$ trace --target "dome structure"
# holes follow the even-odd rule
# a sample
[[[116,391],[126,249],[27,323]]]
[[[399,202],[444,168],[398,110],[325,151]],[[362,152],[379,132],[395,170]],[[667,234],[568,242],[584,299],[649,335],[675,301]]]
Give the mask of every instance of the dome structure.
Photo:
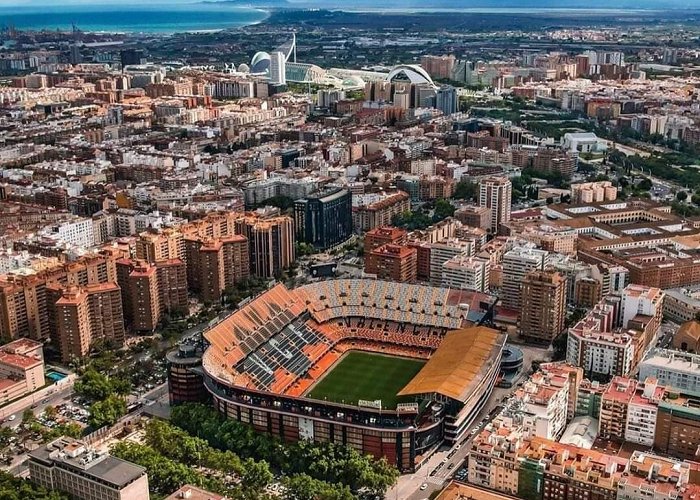
[[[251,73],[265,73],[269,72],[270,66],[271,56],[266,52],[256,52],[251,61],[250,68]]]
[[[423,68],[417,65],[398,65],[393,68],[387,77],[387,81],[392,82],[403,82],[415,84],[427,84],[436,87],[430,76]]]
[[[247,64],[243,63],[239,65],[237,71],[240,73],[248,73],[250,72],[250,68]]]
[[[346,88],[364,88],[366,82],[362,78],[356,75],[351,75],[342,80],[342,86]]]

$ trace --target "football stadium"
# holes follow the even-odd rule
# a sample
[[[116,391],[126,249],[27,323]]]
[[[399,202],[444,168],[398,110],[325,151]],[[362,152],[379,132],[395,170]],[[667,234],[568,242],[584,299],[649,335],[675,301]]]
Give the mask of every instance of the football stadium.
[[[468,320],[469,306],[461,290],[367,279],[339,279],[308,284],[290,291],[280,283],[253,299],[204,333],[208,346],[202,360],[205,386],[219,412],[288,441],[304,439],[342,443],[375,456],[383,456],[403,472],[413,471],[426,452],[444,441],[459,442],[486,402],[497,379],[505,335],[485,327],[475,326]]]

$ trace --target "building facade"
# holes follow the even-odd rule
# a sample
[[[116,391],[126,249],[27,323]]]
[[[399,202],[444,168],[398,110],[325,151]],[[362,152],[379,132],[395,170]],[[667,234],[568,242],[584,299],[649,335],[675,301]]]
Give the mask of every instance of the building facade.
[[[322,251],[335,246],[347,240],[352,234],[353,227],[352,210],[352,196],[349,190],[341,189],[332,189],[295,201],[294,208],[296,234],[297,240],[310,244],[317,250]]]

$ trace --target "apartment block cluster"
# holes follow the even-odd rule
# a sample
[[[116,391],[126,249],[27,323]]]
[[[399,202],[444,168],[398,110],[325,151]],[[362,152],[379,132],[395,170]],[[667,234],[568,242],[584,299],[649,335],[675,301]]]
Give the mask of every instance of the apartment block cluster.
[[[700,491],[700,470],[697,465],[700,416],[694,403],[677,391],[659,384],[657,379],[648,376],[643,382],[624,377],[615,377],[606,385],[584,379],[584,368],[564,363],[545,363],[505,403],[504,408],[472,441],[467,458],[468,481],[475,485],[523,499],[560,499],[595,498],[608,500],[658,498],[694,499]]]
[[[293,219],[272,210],[256,212],[233,212],[213,213],[201,219],[173,228],[145,231],[137,236],[105,245],[78,259],[58,262],[55,266],[38,271],[4,274],[0,283],[0,300],[1,306],[0,335],[8,340],[26,337],[40,341],[52,340],[58,347],[63,361],[86,355],[97,341],[122,345],[128,332],[152,333],[166,315],[188,314],[188,293],[192,293],[205,303],[219,302],[225,290],[252,276],[268,278],[278,275],[295,260]]]

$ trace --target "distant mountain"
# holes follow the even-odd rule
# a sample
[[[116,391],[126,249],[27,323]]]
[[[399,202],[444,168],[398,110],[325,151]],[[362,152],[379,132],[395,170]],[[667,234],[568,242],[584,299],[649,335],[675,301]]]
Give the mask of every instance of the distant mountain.
[[[289,0],[287,5],[306,8],[310,7],[330,9],[345,9],[349,10],[362,9],[380,10],[378,9],[407,10],[419,9],[423,10],[440,9],[517,8],[542,9],[554,9],[558,8],[575,9],[662,9],[666,8],[681,9],[699,9],[700,3],[696,0],[553,0],[433,0],[429,2],[422,0],[383,0],[380,4],[374,0],[354,0],[350,2],[343,0]]]

